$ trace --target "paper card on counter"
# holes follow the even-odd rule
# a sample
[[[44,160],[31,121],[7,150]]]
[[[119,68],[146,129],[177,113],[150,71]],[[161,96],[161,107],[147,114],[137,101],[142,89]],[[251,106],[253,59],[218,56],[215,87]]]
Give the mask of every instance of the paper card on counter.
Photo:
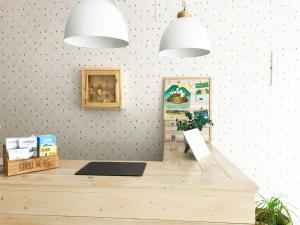
[[[185,131],[183,132],[186,140],[190,147],[197,161],[199,161],[208,155],[209,155],[210,152],[199,129],[198,128],[187,131]]]
[[[22,149],[16,149],[8,150],[9,161],[10,160],[18,160],[29,159],[30,157],[29,148],[24,148]]]

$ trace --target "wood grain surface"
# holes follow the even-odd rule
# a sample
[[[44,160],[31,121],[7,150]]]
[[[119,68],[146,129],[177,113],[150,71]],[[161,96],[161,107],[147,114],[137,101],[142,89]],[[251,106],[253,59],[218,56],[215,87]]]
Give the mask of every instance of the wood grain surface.
[[[254,183],[223,156],[220,152],[210,145],[211,153],[208,157],[198,163],[190,152],[186,156],[183,152],[183,144],[178,144],[178,150],[171,151],[166,142],[164,162],[148,162],[145,172],[143,177],[129,177],[73,176],[74,173],[90,161],[60,161],[60,168],[12,177],[7,177],[0,173],[0,224],[14,225],[18,224],[35,225],[44,225],[56,224],[60,225],[77,224],[161,224],[195,224],[200,225],[209,223],[214,225],[233,224],[254,224],[254,198],[257,187]]]

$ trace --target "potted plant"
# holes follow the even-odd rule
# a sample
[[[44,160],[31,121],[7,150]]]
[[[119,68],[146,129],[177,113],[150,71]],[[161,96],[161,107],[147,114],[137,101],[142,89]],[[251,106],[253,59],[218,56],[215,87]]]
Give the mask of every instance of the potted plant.
[[[204,127],[208,127],[213,126],[213,122],[212,121],[209,117],[208,114],[208,110],[205,110],[201,108],[199,111],[196,111],[192,113],[190,112],[186,112],[185,115],[187,118],[188,119],[180,120],[176,120],[177,130],[180,131],[186,131],[191,130],[197,128],[201,131]],[[186,154],[190,148],[191,147],[187,144],[186,143],[185,152]]]
[[[259,225],[293,225],[292,219],[291,216],[291,212],[281,200],[280,197],[272,197],[269,199],[264,198],[260,195],[261,198],[256,204],[255,214],[256,218],[256,224]]]

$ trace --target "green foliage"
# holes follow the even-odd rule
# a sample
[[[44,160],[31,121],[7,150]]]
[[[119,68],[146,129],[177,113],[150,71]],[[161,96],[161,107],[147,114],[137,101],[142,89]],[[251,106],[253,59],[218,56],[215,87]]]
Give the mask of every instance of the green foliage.
[[[206,110],[201,109],[200,111],[197,111],[193,113],[189,112],[186,112],[185,115],[186,116],[188,120],[176,120],[177,128],[178,131],[185,131],[197,128],[201,131],[205,126],[213,126],[213,122],[210,119],[208,115],[208,111]]]
[[[267,224],[268,225],[293,225],[292,219],[291,216],[290,211],[281,200],[280,197],[273,197],[269,199],[264,198],[260,195],[261,199],[256,204],[256,224],[263,225]]]

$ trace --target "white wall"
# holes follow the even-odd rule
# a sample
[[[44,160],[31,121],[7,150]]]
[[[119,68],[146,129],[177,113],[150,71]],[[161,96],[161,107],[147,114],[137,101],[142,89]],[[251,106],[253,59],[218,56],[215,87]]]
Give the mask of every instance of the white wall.
[[[9,136],[19,136],[35,133],[53,133],[59,135],[61,152],[64,158],[132,159],[157,160],[162,158],[162,77],[171,76],[210,75],[213,79],[213,143],[260,186],[260,192],[265,195],[280,194],[291,204],[300,207],[300,165],[299,140],[300,128],[300,98],[298,92],[300,85],[299,77],[300,29],[300,2],[295,0],[242,0],[187,0],[191,12],[202,21],[208,31],[212,46],[212,54],[206,57],[191,59],[171,59],[159,57],[157,53],[160,37],[164,29],[175,16],[178,8],[178,1],[170,0],[144,1],[133,0],[119,1],[120,7],[128,21],[130,38],[130,47],[114,50],[93,50],[74,48],[63,43],[63,31],[67,16],[77,1],[71,0],[0,0],[0,126],[0,141]],[[80,108],[80,71],[84,66],[111,67],[122,67],[125,73],[125,100],[126,110],[118,111],[85,111]],[[270,86],[270,54],[272,50],[274,54],[273,86]]]

